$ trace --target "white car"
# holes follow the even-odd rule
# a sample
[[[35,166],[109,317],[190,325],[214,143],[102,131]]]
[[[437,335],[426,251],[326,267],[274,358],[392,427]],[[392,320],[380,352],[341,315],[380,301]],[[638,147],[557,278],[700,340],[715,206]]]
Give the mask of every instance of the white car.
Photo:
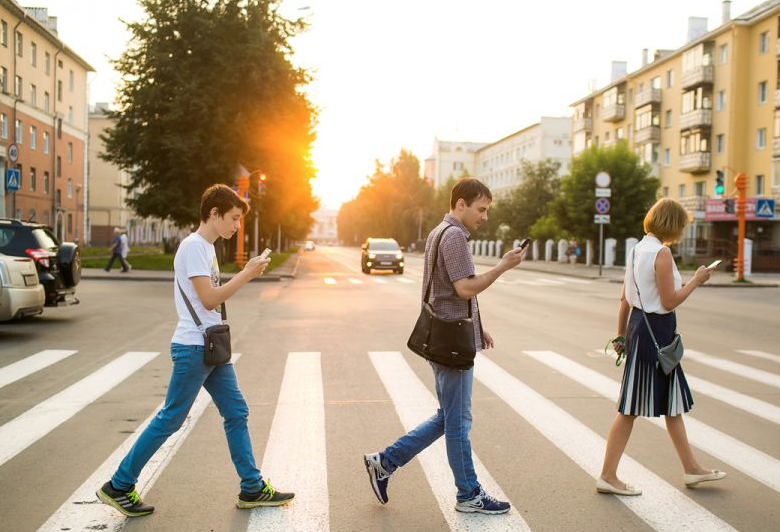
[[[305,242],[304,246],[304,250],[307,251],[311,251],[315,250],[315,245],[313,241],[309,240]]]
[[[43,312],[45,301],[45,294],[44,287],[40,283],[34,260],[31,258],[11,256],[0,254],[0,322],[37,315]]]

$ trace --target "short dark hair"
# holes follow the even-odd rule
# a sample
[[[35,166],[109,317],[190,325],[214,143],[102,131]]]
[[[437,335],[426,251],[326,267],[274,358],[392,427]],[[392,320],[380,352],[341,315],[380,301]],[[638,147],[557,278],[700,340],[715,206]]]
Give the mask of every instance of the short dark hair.
[[[459,199],[463,199],[468,207],[473,201],[480,198],[485,198],[492,202],[492,195],[488,187],[478,180],[474,178],[463,178],[456,182],[451,191],[450,208],[454,210]]]
[[[212,209],[216,207],[219,215],[222,217],[233,208],[237,207],[242,209],[244,215],[249,211],[249,204],[242,198],[229,186],[222,184],[216,184],[207,188],[203,193],[201,198],[200,213],[200,217],[201,221],[206,222],[210,215]]]

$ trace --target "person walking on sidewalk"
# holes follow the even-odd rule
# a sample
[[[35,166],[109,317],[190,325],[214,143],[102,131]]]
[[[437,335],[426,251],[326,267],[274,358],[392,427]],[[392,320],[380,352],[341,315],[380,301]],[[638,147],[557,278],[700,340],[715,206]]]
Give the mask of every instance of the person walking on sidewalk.
[[[671,343],[676,330],[676,316],[673,311],[682,304],[695,289],[710,279],[712,269],[702,266],[696,271],[693,278],[684,286],[668,245],[680,239],[689,216],[686,209],[674,199],[662,198],[650,209],[644,220],[645,237],[637,244],[627,260],[625,277],[620,299],[616,337],[613,346],[618,355],[625,353],[626,357],[621,389],[617,404],[618,412],[609,431],[601,474],[596,480],[597,492],[633,496],[642,494],[641,490],[625,483],[617,477],[618,465],[630,437],[636,416],[653,417],[665,416],[667,430],[684,469],[684,484],[692,488],[702,482],[718,480],[726,477],[726,472],[704,469],[699,465],[690,447],[682,415],[693,407],[693,399],[682,368],[678,363],[667,376],[659,362],[656,344],[663,347]]]
[[[121,265],[121,271],[126,274],[130,269],[129,265],[126,261],[123,254],[122,231],[119,227],[115,227],[112,234],[114,234],[110,248],[111,256],[107,264],[104,269],[106,272],[110,271],[115,260],[118,259]]]
[[[121,230],[120,236],[121,252],[121,256],[123,263],[127,266],[127,270],[123,270],[125,274],[132,269],[132,267],[127,260],[127,257],[129,253],[129,245],[126,228]]]
[[[224,428],[231,457],[240,479],[240,491],[236,505],[244,509],[287,504],[295,495],[278,491],[265,481],[256,465],[247,424],[249,409],[239,387],[232,363],[216,366],[204,365],[204,335],[195,323],[181,292],[185,293],[205,329],[221,322],[221,305],[252,279],[262,274],[270,261],[259,257],[251,258],[242,270],[223,286],[219,284],[220,277],[214,244],[218,238],[229,239],[239,230],[242,217],[250,208],[229,186],[218,184],[208,188],[202,195],[199,228],[182,241],[174,258],[175,277],[174,298],[178,316],[178,323],[171,342],[172,373],[164,405],[141,434],[110,480],[96,492],[100,500],[130,517],[153,513],[154,507],[142,502],[135,486],[143,467],[164,442],[181,427],[202,387],[208,391],[224,420]]]
[[[468,513],[499,514],[509,511],[510,503],[497,500],[486,493],[478,482],[473,462],[469,437],[472,422],[471,403],[474,368],[460,370],[429,362],[433,371],[439,408],[433,416],[380,452],[364,455],[364,462],[373,491],[382,504],[388,503],[387,485],[396,469],[403,466],[444,434],[446,442],[447,456],[457,489],[455,510]],[[428,236],[425,248],[424,291],[432,270],[435,243],[444,230],[453,227],[442,235],[431,293],[434,309],[441,318],[453,320],[467,317],[470,305],[472,309],[476,350],[494,347],[494,341],[490,334],[482,329],[479,309],[475,296],[485,290],[502,274],[520,264],[525,254],[525,248],[517,248],[506,253],[494,268],[477,276],[467,241],[471,232],[477,230],[486,220],[492,197],[490,190],[479,180],[468,178],[457,182],[452,189],[450,203],[451,209],[444,219]]]

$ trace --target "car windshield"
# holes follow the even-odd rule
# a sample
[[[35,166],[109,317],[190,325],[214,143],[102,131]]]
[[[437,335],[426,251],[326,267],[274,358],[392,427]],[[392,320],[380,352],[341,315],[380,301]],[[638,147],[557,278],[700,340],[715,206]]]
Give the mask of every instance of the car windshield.
[[[397,243],[390,241],[378,241],[376,242],[370,242],[368,248],[372,250],[387,251],[398,251],[399,247]]]

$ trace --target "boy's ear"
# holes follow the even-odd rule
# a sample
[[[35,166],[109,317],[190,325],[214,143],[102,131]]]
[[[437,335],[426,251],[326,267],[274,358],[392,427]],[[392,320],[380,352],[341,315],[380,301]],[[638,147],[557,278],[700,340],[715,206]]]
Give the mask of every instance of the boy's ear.
[[[209,214],[211,218],[220,216],[219,215],[219,212],[217,207],[212,207]]]

